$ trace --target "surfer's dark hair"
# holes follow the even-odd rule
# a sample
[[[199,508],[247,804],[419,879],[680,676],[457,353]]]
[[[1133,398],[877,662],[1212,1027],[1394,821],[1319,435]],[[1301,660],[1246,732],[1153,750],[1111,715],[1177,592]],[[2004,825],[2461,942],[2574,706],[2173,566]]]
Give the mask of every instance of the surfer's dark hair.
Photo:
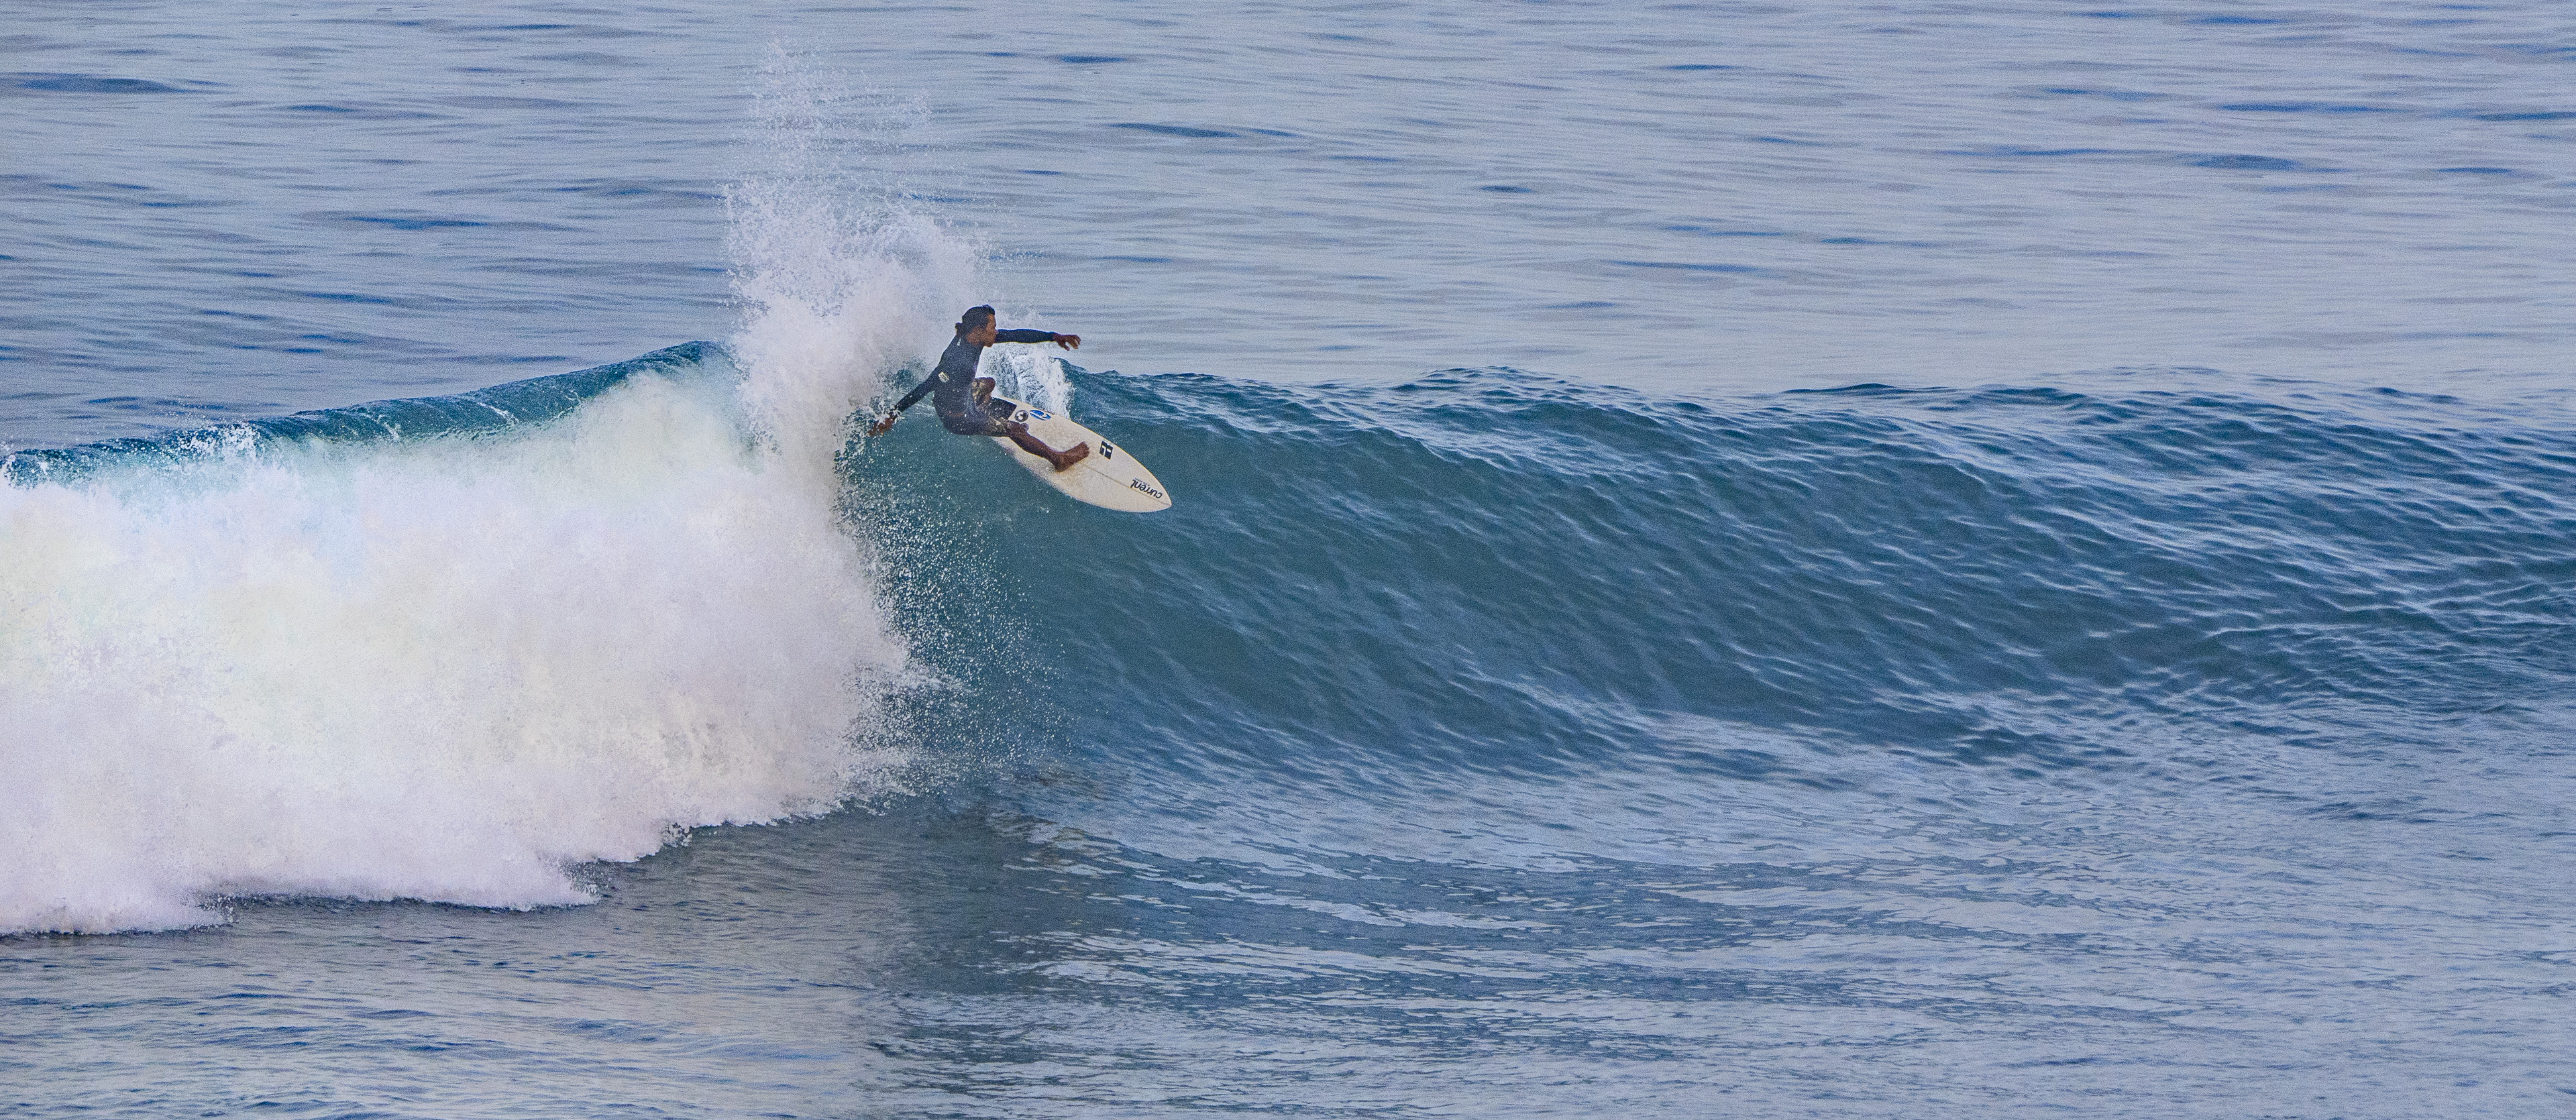
[[[962,334],[994,321],[997,311],[990,305],[979,305],[965,310],[956,326],[956,331]]]

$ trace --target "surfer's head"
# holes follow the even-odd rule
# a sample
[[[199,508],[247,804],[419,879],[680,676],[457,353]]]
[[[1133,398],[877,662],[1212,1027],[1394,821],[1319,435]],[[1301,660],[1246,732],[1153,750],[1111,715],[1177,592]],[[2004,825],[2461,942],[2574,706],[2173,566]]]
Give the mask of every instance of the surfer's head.
[[[956,333],[973,341],[989,345],[993,340],[992,336],[995,331],[996,313],[992,305],[978,305],[965,311],[956,325]]]

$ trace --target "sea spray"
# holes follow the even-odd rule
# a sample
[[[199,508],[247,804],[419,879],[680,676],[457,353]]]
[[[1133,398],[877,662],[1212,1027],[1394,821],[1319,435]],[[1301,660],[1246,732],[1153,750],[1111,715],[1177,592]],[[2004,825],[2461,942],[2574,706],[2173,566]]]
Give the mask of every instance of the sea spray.
[[[1072,388],[1064,360],[1034,348],[1017,346],[987,349],[978,373],[995,378],[1000,392],[1040,407],[1060,412],[1069,412]]]
[[[521,907],[585,902],[570,865],[644,856],[688,826],[767,820],[826,809],[886,772],[901,753],[870,732],[882,682],[898,678],[907,655],[878,607],[868,555],[838,519],[833,461],[852,410],[943,334],[946,310],[968,294],[974,256],[930,222],[852,188],[817,139],[842,107],[789,67],[767,76],[749,175],[727,193],[744,328],[696,368],[639,370],[554,418],[440,430],[315,421],[302,439],[250,424],[93,455],[57,454],[76,471],[13,468],[0,492],[0,850],[0,932],[172,928],[218,920],[223,895],[293,894]]]
[[[775,47],[753,96],[754,140],[747,148],[746,173],[725,191],[735,294],[746,310],[746,323],[731,343],[747,372],[742,393],[753,420],[798,470],[829,472],[832,452],[844,443],[852,409],[887,390],[886,373],[923,362],[944,338],[955,311],[974,302],[976,252],[935,220],[904,205],[900,192],[868,171],[917,134],[923,111],[918,104],[853,94],[782,49]]]

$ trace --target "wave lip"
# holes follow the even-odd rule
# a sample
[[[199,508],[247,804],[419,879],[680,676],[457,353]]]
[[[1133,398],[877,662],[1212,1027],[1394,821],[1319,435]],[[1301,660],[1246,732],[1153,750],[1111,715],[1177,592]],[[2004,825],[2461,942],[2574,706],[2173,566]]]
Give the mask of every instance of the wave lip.
[[[730,367],[730,356],[717,344],[693,340],[624,361],[563,374],[531,378],[460,394],[380,401],[142,437],[116,439],[66,448],[17,451],[0,457],[0,480],[27,483],[83,477],[105,466],[153,464],[168,465],[201,460],[226,448],[243,449],[284,441],[325,440],[346,442],[487,433],[552,420],[639,374],[685,377],[712,366]]]

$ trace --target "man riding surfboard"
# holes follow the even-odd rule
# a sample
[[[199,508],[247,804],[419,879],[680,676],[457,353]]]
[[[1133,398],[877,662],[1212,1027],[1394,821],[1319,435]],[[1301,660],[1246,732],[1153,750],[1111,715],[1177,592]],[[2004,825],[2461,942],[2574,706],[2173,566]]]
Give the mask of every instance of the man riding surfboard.
[[[1089,443],[1078,443],[1064,451],[1053,450],[1031,433],[1026,424],[994,416],[985,406],[997,383],[992,378],[975,376],[983,349],[998,342],[1043,344],[1051,342],[1067,350],[1079,348],[1080,336],[1025,329],[997,330],[994,307],[981,305],[968,309],[955,326],[956,333],[931,374],[896,403],[892,411],[866,429],[870,437],[888,432],[901,414],[927,394],[933,395],[934,407],[944,427],[956,434],[1006,438],[1063,472],[1091,454]]]

